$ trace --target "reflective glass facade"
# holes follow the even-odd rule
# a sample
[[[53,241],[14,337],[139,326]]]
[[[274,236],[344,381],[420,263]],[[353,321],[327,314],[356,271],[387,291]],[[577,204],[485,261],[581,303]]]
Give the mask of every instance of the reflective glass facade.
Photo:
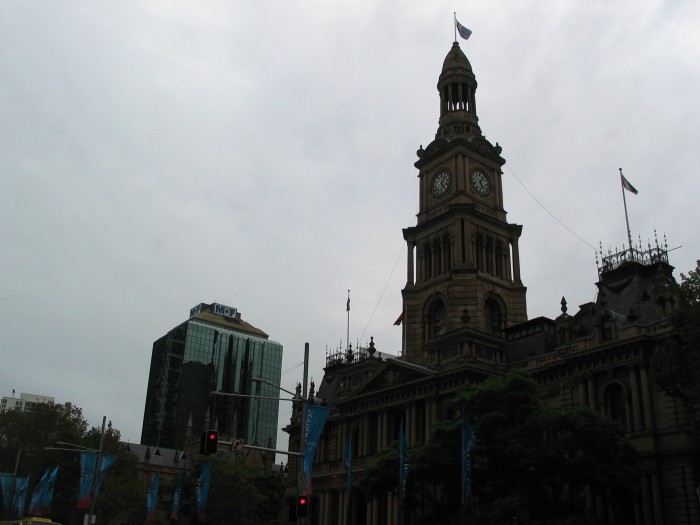
[[[216,395],[210,392],[233,393],[278,398],[279,394],[277,387],[251,379],[260,378],[279,386],[281,375],[282,347],[279,343],[269,340],[263,332],[239,321],[240,327],[236,326],[236,320],[205,311],[175,328],[154,343],[141,438],[141,444],[180,449],[197,440],[201,431],[210,428],[218,428],[222,439],[243,438],[247,444],[276,448],[279,401],[275,399],[261,399]],[[241,331],[249,327],[252,331]]]

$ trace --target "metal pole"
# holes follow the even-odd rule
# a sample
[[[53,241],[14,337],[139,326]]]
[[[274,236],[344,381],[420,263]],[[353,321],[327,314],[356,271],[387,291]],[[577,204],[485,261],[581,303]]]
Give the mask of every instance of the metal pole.
[[[628,215],[626,203],[625,189],[624,187],[622,169],[619,167],[621,185],[626,222],[627,231],[628,237],[630,259],[631,261],[633,257],[632,246],[631,233],[629,225]]]
[[[346,337],[347,335],[346,346],[346,351],[350,351],[349,332],[349,328],[350,306],[350,291],[348,288],[348,292],[347,307],[346,306],[347,314],[347,332]]]
[[[301,437],[301,455],[302,453],[300,468],[300,477],[303,476],[306,484],[307,483],[304,465],[305,442],[307,411],[307,394],[308,372],[309,350],[309,343],[305,342],[304,359],[304,368],[302,394],[302,414]],[[308,507],[308,515],[307,519],[311,519],[311,499],[309,496]]]
[[[9,502],[9,506],[7,510],[7,516],[8,520],[12,520],[12,512],[14,495],[19,462],[20,462],[21,450],[22,449],[18,449],[17,454],[15,466],[12,479]]]
[[[97,482],[99,473],[99,469],[103,446],[105,433],[106,416],[103,416],[103,420],[99,448],[97,452],[91,492],[91,499],[88,517],[88,521],[87,525],[92,525],[96,495]]]

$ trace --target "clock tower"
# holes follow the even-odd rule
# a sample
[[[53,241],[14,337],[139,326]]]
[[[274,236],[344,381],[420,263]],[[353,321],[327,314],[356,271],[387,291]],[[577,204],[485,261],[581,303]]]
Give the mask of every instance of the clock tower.
[[[501,147],[490,143],[481,132],[475,101],[477,82],[468,60],[456,41],[445,58],[437,86],[440,100],[440,118],[435,140],[418,150],[419,208],[416,226],[402,230],[408,249],[406,287],[402,290],[404,323],[403,352],[408,359],[429,364],[447,364],[451,359],[467,355],[490,355],[496,363],[504,361],[504,329],[527,320],[526,290],[520,278],[518,242],[523,226],[507,222],[503,204]]]

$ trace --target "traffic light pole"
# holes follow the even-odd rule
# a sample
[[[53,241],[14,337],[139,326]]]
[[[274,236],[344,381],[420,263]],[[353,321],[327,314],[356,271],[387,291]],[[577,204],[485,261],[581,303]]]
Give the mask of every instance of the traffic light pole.
[[[301,446],[300,450],[302,457],[300,462],[299,475],[298,479],[303,479],[304,485],[304,489],[300,492],[306,492],[306,486],[308,482],[304,467],[304,460],[307,414],[307,394],[308,372],[309,350],[309,343],[305,342],[304,361],[303,387],[302,394],[302,418],[300,442]],[[311,519],[311,505],[309,505],[308,519]],[[299,523],[299,519],[297,516],[297,523]]]

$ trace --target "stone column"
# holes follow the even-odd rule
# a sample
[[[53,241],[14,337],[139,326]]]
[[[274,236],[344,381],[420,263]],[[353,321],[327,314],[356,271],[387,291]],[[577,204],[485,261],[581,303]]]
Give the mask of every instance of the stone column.
[[[519,253],[518,238],[516,237],[512,239],[512,245],[513,267],[513,279],[515,283],[520,284],[521,282],[520,268],[519,259]]]
[[[389,414],[386,412],[382,412],[380,416],[381,424],[381,431],[380,436],[381,436],[379,445],[378,449],[384,448],[388,446],[388,420]]]
[[[415,403],[412,403],[408,408],[408,418],[407,418],[410,422],[410,429],[408,441],[408,444],[415,444],[417,440],[417,433],[418,435],[417,426],[417,412]]]
[[[411,285],[415,284],[414,261],[414,255],[415,243],[411,240],[407,241],[407,271],[406,284]]]
[[[593,410],[597,412],[596,398],[595,393],[595,385],[593,376],[589,375],[587,378],[588,396],[588,401],[589,407]]]
[[[641,481],[642,497],[643,507],[644,525],[654,525],[653,510],[653,505],[649,480],[647,475],[643,475]]]
[[[586,384],[585,382],[586,380],[583,376],[579,382],[578,389],[579,404],[582,408],[587,406],[586,394],[585,389]]]
[[[657,473],[652,473],[650,477],[653,501],[654,505],[654,511],[655,523],[659,524],[664,523],[662,498],[660,485]]]
[[[631,366],[630,369],[630,386],[632,402],[632,410],[633,420],[632,431],[635,432],[642,430],[642,416],[639,383],[637,377],[637,370],[635,366]]]
[[[358,436],[357,451],[357,455],[361,457],[366,455],[366,443],[367,439],[366,430],[366,414],[362,414],[358,419]]]
[[[645,423],[644,428],[647,430],[652,430],[653,426],[653,422],[652,401],[650,388],[648,375],[646,367],[642,366],[640,369],[640,378],[642,394],[642,400],[644,411],[644,417]]]

